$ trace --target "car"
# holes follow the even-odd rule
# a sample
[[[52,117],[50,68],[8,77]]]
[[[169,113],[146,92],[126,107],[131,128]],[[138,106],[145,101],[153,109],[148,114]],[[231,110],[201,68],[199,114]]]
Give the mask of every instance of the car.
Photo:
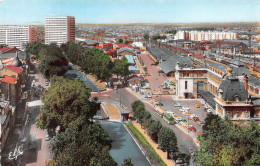
[[[197,117],[195,116],[197,115],[194,114],[190,115],[190,118]]]
[[[208,113],[212,113],[212,111],[209,107],[207,110]]]
[[[50,141],[51,137],[48,135],[45,136],[45,141]]]
[[[193,121],[196,121],[194,122],[199,121],[199,118],[195,116],[191,119],[193,119]]]
[[[189,127],[188,130],[191,131],[195,131],[197,130],[193,127]]]
[[[199,126],[201,126],[205,125],[205,122],[201,121],[203,122],[198,123]]]
[[[174,107],[182,107],[180,103],[174,103]]]
[[[150,95],[145,95],[145,98],[151,98],[153,97],[149,94]]]

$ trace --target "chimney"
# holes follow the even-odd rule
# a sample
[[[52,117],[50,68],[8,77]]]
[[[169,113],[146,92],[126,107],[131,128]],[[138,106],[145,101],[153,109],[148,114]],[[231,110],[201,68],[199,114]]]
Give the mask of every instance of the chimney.
[[[248,94],[248,76],[246,75],[244,75],[244,80],[245,88]]]

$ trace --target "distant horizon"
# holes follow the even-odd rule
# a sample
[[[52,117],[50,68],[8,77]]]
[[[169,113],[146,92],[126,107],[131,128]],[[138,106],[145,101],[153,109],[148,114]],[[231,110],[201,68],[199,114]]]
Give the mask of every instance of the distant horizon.
[[[144,22],[128,23],[91,23],[85,22],[87,23],[81,22],[77,22],[74,24],[79,25],[81,24],[82,25],[123,25],[140,24],[147,24],[158,25],[162,24],[160,25],[175,24],[202,24],[204,27],[204,24],[259,24],[260,27],[260,21],[258,22],[253,21],[251,22],[244,22],[240,21],[242,22],[178,22],[166,23],[168,22],[162,23],[157,23],[149,22],[151,23]],[[17,25],[25,26],[36,25],[34,26],[39,25],[44,25],[46,24],[42,23],[37,24],[39,23],[25,24],[1,24],[0,22],[0,25],[11,25],[9,26],[14,25],[14,26]]]
[[[132,0],[130,1],[124,0],[46,0],[0,0],[0,25],[44,25],[44,21],[45,17],[60,16],[75,16],[77,24],[133,24],[137,23],[146,24],[165,24],[200,23],[208,23],[243,22],[260,22],[260,0],[254,0],[249,1],[239,0],[210,0],[212,1],[204,0]]]

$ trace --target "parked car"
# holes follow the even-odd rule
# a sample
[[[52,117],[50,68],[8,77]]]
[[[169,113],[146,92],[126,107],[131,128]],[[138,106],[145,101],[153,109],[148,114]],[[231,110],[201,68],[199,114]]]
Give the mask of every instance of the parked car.
[[[205,125],[205,122],[201,121],[203,122],[198,123],[199,126],[201,126]]]
[[[145,98],[152,98],[152,95],[148,94],[149,95],[145,95]]]
[[[180,103],[174,103],[174,107],[180,107],[181,108],[182,107]]]
[[[188,130],[192,131],[196,131],[197,130],[193,127],[189,127]]]
[[[194,122],[199,121],[199,118],[195,116],[191,119],[193,119],[193,121],[196,121]]]
[[[209,107],[207,110],[208,113],[212,113],[212,111]]]

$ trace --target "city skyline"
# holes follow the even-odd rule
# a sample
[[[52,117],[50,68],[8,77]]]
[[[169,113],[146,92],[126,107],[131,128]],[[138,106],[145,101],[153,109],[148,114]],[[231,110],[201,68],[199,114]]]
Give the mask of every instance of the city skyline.
[[[40,24],[44,24],[45,17],[56,16],[74,16],[76,19],[76,23],[110,24],[117,23],[115,24],[126,23],[181,23],[204,22],[260,22],[260,12],[258,9],[260,6],[260,1],[254,0],[251,1],[235,0],[226,1],[222,0],[214,0],[210,1],[204,0],[187,0],[183,1],[177,0],[132,0],[131,2],[124,0],[99,0],[95,1],[83,0],[25,0],[21,1],[17,0],[0,0],[0,24],[18,25]]]

